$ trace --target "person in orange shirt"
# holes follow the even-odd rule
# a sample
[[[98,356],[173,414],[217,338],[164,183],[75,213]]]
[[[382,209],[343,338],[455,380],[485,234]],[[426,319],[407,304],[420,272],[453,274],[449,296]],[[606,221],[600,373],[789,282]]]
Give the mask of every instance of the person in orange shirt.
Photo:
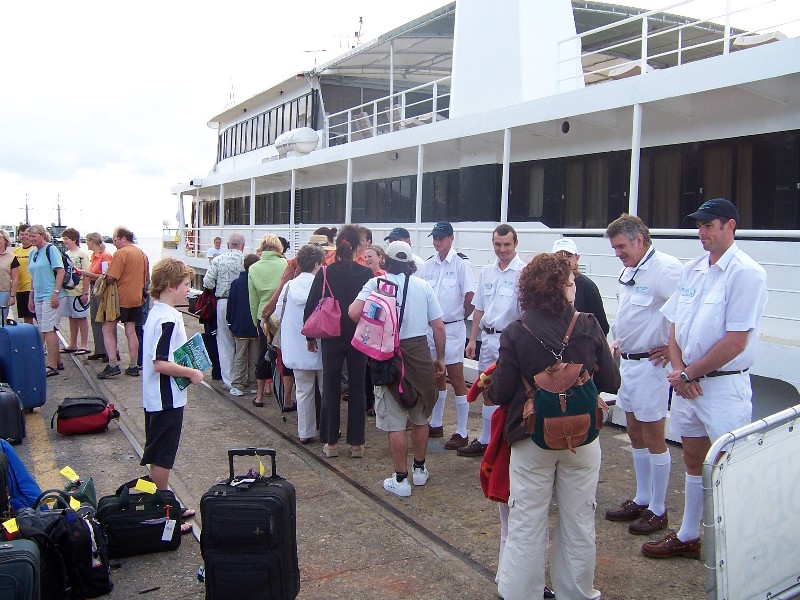
[[[139,344],[136,332],[136,324],[142,314],[145,297],[145,289],[150,279],[149,261],[145,253],[135,246],[133,232],[124,227],[116,227],[112,237],[117,250],[114,255],[106,273],[107,284],[117,283],[120,311],[120,320],[124,325],[129,353],[129,367],[125,369],[126,375],[139,377],[138,356]],[[103,337],[109,363],[103,371],[97,375],[99,379],[107,379],[121,373],[117,360],[117,351],[115,334],[117,321],[105,321],[103,325]]]

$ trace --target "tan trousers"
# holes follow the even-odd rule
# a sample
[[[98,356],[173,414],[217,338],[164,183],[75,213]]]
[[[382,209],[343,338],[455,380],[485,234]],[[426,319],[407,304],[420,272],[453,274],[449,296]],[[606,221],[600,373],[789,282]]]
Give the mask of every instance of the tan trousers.
[[[232,371],[233,375],[231,385],[242,391],[247,391],[250,387],[254,387],[256,382],[255,369],[259,351],[259,342],[257,338],[250,339],[246,338],[233,338],[235,341],[235,354],[233,360]]]

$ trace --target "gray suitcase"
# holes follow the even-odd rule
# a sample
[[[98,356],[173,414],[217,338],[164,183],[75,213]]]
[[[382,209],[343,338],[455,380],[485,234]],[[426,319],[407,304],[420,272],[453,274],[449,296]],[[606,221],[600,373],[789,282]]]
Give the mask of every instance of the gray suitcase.
[[[40,555],[38,546],[30,540],[20,539],[15,541],[0,542],[0,598],[7,600],[40,600]]]

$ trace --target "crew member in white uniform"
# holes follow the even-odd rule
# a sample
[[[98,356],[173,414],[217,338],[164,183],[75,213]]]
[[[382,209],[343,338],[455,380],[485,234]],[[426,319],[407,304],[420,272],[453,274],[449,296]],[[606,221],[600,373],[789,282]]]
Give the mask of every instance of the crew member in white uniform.
[[[510,225],[502,224],[493,230],[492,239],[496,260],[482,269],[477,290],[473,299],[474,309],[470,339],[466,348],[466,356],[471,359],[475,358],[477,336],[480,330],[482,342],[479,359],[479,372],[482,372],[498,359],[500,334],[506,326],[520,317],[517,285],[520,273],[526,264],[517,256],[516,250],[518,243],[516,231]],[[491,404],[484,394],[484,405],[482,409],[482,428],[480,436],[476,441],[458,451],[460,456],[482,456],[490,441],[491,425],[491,418],[497,407]]]
[[[467,257],[453,249],[454,233],[452,225],[448,222],[437,222],[429,236],[433,238],[433,245],[436,253],[424,263],[421,275],[432,287],[443,311],[443,320],[446,332],[445,362],[447,375],[437,378],[438,398],[432,412],[429,433],[430,437],[443,437],[443,416],[447,394],[447,378],[453,387],[457,417],[457,428],[443,448],[454,451],[468,445],[467,426],[469,408],[463,367],[466,338],[466,321],[473,309],[474,284],[473,269]],[[428,331],[428,343],[432,358],[436,359],[436,350],[432,331]]]
[[[667,527],[668,520],[665,502],[671,466],[671,456],[665,441],[665,428],[669,398],[669,383],[664,369],[669,361],[669,322],[659,310],[677,289],[682,266],[676,258],[658,251],[653,247],[648,227],[638,216],[624,214],[607,227],[606,236],[624,268],[618,279],[618,305],[616,319],[611,328],[621,360],[622,385],[617,395],[616,406],[625,411],[627,432],[631,440],[636,486],[635,498],[624,501],[620,507],[606,511],[606,519],[613,521],[631,521],[629,532],[638,535],[648,535]]]
[[[760,323],[767,299],[766,274],[764,269],[736,245],[734,237],[739,215],[735,206],[724,198],[704,202],[698,210],[687,217],[696,221],[704,253],[683,266],[678,289],[661,310],[673,324],[670,330],[670,360],[673,368],[667,379],[676,391],[671,408],[671,428],[681,436],[686,473],[683,520],[680,530],[658,541],[644,543],[642,553],[655,559],[682,556],[695,558],[700,556],[700,528],[703,510],[702,464],[712,442],[725,433],[750,423],[752,410],[749,370],[754,361],[759,338]]]

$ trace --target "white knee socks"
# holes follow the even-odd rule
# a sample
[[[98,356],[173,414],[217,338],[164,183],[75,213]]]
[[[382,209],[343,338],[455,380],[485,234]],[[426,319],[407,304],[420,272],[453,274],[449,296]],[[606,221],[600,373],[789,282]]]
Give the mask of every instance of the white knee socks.
[[[430,427],[440,427],[443,423],[443,416],[447,394],[446,390],[438,392],[438,398],[432,411],[430,423]]]
[[[704,505],[704,501],[702,483],[702,476],[695,476],[686,474],[685,481],[685,502],[683,519],[681,527],[677,535],[680,541],[686,542],[698,539],[700,536],[700,529]]]
[[[479,440],[480,444],[488,444],[490,440],[491,428],[491,420],[492,416],[498,407],[496,406],[484,406],[482,408],[482,428]]]
[[[467,401],[466,394],[462,396],[455,396],[455,405],[457,416],[457,426],[456,433],[466,438],[467,436],[467,424],[469,409],[469,405]]]
[[[649,449],[645,448],[632,448],[633,460],[637,486],[636,495],[633,501],[640,506],[648,506],[651,500],[652,488],[651,465]]]
[[[648,507],[650,511],[659,516],[663,515],[666,509],[665,504],[665,499],[667,491],[671,466],[671,458],[669,448],[667,451],[661,454],[649,454],[652,485],[652,493]]]

